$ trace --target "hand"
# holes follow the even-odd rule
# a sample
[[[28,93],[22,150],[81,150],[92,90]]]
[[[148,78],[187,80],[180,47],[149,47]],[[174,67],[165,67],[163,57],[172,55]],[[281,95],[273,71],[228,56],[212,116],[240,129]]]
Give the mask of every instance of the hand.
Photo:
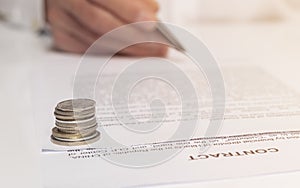
[[[158,3],[154,0],[46,0],[47,16],[47,20],[51,26],[53,37],[55,47],[60,50],[77,53],[84,53],[89,47],[93,43],[101,36],[110,31],[125,24],[143,21],[156,21],[156,14],[159,8]],[[167,52],[167,47],[163,45],[151,43],[146,43],[144,44],[140,44],[129,47],[120,52],[120,54],[142,56],[165,56]]]

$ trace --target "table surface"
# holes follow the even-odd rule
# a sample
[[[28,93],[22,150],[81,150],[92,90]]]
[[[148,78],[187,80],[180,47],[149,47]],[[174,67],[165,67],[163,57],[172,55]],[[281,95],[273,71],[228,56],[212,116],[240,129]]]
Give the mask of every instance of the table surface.
[[[47,59],[54,60],[63,58],[71,62],[78,62],[80,56],[60,53],[51,51],[47,41],[38,37],[29,31],[23,31],[19,29],[0,24],[0,102],[1,106],[0,111],[1,122],[0,141],[1,146],[0,163],[0,187],[26,187],[37,188],[42,187],[39,157],[40,153],[37,141],[37,132],[34,124],[32,115],[34,111],[32,104],[29,74],[32,67],[37,65]],[[266,67],[281,78],[287,80],[293,80],[290,84],[298,88],[300,76],[298,73],[300,56],[299,50],[300,44],[300,24],[295,22],[283,23],[232,24],[222,24],[194,26],[190,26],[191,32],[197,35],[206,43],[221,65],[230,62],[237,62],[241,64],[250,63],[258,64]],[[205,182],[183,187],[242,187],[264,186],[281,187],[299,187],[300,172],[288,172],[290,173],[276,174],[263,176]]]

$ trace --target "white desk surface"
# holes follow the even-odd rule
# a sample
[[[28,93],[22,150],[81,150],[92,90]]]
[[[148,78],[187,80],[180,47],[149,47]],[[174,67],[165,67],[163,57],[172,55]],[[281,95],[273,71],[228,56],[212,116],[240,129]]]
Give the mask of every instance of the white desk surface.
[[[64,63],[77,63],[80,57],[76,55],[67,55],[50,51],[45,42],[29,31],[21,31],[17,29],[9,28],[0,23],[0,113],[1,121],[0,142],[1,146],[0,163],[0,187],[24,187],[37,188],[42,187],[42,183],[40,179],[39,151],[36,136],[36,128],[33,122],[32,115],[33,109],[31,100],[30,82],[29,77],[31,67],[45,62],[45,60],[57,63],[63,59]],[[196,27],[191,27],[193,32],[201,37],[219,61],[221,65],[228,62],[251,63],[255,63],[265,66],[275,74],[284,80],[289,80],[289,84],[299,88],[300,75],[298,71],[300,67],[300,24],[294,23],[280,23],[266,24],[261,23],[249,25],[236,25],[232,24],[226,25],[204,25]],[[208,182],[204,182],[194,185],[180,185],[174,187],[200,187],[207,188],[228,187],[283,187],[299,187],[300,183],[300,172],[289,172],[291,173],[269,175],[257,177],[252,177]]]

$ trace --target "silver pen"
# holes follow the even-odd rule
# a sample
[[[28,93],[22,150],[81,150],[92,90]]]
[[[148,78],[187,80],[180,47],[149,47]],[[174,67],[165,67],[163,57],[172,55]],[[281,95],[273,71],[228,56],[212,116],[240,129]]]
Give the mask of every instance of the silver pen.
[[[172,32],[165,26],[163,22],[159,21],[156,26],[158,31],[164,36],[164,38],[168,40],[169,43],[173,45],[176,49],[182,52],[186,51],[184,47],[183,46]]]

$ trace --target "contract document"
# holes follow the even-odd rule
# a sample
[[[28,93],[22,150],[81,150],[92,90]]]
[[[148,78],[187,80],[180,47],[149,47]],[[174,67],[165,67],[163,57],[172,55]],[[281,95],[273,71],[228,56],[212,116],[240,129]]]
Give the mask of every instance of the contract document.
[[[204,74],[189,68],[184,69],[194,86],[198,97],[198,105],[196,110],[193,99],[187,100],[183,105],[176,89],[166,82],[150,77],[131,89],[130,104],[121,101],[113,105],[108,91],[115,78],[114,71],[102,75],[97,92],[97,111],[96,115],[100,133],[102,137],[99,142],[86,146],[74,147],[61,147],[50,142],[51,129],[56,125],[53,113],[55,106],[59,101],[73,97],[74,78],[77,66],[65,63],[55,64],[48,63],[38,68],[40,73],[34,75],[33,87],[35,91],[34,98],[37,111],[35,115],[37,127],[41,142],[41,149],[44,183],[45,187],[72,187],[76,188],[85,187],[136,187],[180,184],[220,179],[251,176],[300,170],[299,150],[300,138],[300,96],[297,90],[280,80],[263,68],[256,66],[249,66],[227,65],[220,68],[223,75],[225,87],[225,110],[222,124],[216,131],[215,135],[205,135],[211,120],[212,106],[212,98],[209,86]],[[173,137],[177,132],[182,121],[188,126],[190,122],[197,122],[193,134],[178,139]],[[90,75],[81,75],[79,83],[83,93],[90,87],[89,79]],[[111,68],[121,70],[130,60],[123,58],[115,60]],[[143,132],[132,128],[142,126],[150,119],[156,126]],[[132,126],[122,124],[120,117],[124,119],[135,118],[138,123]],[[153,101],[157,99],[164,102],[163,107],[149,105],[149,101]],[[128,75],[145,74],[150,70],[146,69],[140,72],[134,72]],[[183,117],[182,105],[188,107]],[[159,70],[165,74],[171,74],[166,70]],[[113,142],[106,142],[108,135]],[[128,117],[127,108],[129,107],[130,115]],[[116,110],[120,116],[116,117]],[[178,63],[179,67],[183,64]]]

